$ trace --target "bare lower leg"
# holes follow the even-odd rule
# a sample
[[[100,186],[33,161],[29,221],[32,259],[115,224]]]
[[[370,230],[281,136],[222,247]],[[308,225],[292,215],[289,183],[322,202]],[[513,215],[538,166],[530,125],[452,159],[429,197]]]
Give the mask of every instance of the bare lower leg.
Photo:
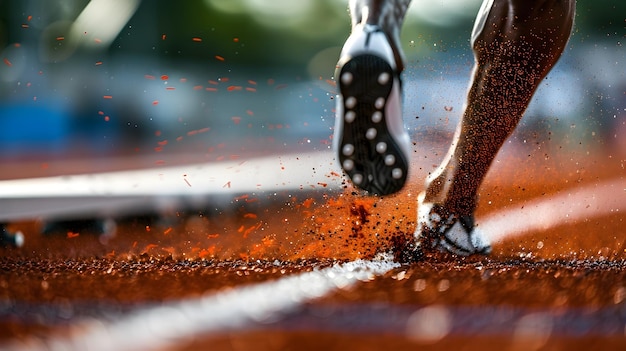
[[[476,63],[464,113],[455,135],[450,151],[437,171],[427,179],[424,202],[438,203],[452,213],[462,216],[470,215],[475,211],[478,189],[499,149],[517,125],[540,82],[558,60],[570,35],[574,14],[575,0],[541,0],[537,1],[523,0],[485,0],[478,17],[472,37],[472,42]]]

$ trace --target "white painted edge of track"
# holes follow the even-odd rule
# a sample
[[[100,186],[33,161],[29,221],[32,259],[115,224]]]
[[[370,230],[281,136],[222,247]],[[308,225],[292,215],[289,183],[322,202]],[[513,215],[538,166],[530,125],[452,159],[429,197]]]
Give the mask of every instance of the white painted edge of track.
[[[626,181],[622,178],[617,178],[582,187],[577,187],[554,194],[547,194],[544,199],[534,199],[512,205],[511,208],[500,210],[493,214],[476,221],[478,225],[492,242],[500,241],[535,231],[542,231],[559,226],[571,223],[578,223],[588,219],[626,212]]]
[[[321,189],[328,190],[340,190],[343,179],[341,170],[334,163],[334,155],[329,151],[287,155],[279,155],[213,163],[203,163],[144,170],[135,170],[90,174],[0,181],[0,221],[16,220],[59,215],[91,213],[98,215],[109,215],[123,213],[128,209],[146,207],[158,207],[160,202],[166,203],[173,199],[185,198],[189,201],[204,201],[207,197],[228,195]]]
[[[273,281],[244,286],[208,295],[204,297],[165,304],[159,307],[138,310],[116,322],[107,324],[97,322],[77,328],[69,337],[61,337],[44,340],[34,338],[6,346],[13,350],[87,350],[93,351],[106,350],[157,350],[180,345],[193,336],[236,329],[251,323],[271,322],[308,301],[324,296],[337,289],[344,289],[360,281],[368,281],[401,265],[387,258],[379,260],[358,260],[289,276]]]

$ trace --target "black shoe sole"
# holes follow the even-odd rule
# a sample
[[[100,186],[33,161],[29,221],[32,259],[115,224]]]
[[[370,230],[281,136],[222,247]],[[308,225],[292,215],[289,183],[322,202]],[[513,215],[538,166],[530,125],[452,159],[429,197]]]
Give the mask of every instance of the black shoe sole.
[[[387,195],[397,192],[402,189],[406,181],[408,170],[408,161],[402,150],[387,128],[387,118],[385,108],[395,80],[399,81],[397,74],[385,60],[375,55],[364,54],[352,58],[343,65],[337,78],[339,82],[341,95],[343,96],[343,113],[341,123],[340,139],[337,152],[342,168],[356,186],[373,194],[380,195]],[[348,73],[348,79],[343,78]]]

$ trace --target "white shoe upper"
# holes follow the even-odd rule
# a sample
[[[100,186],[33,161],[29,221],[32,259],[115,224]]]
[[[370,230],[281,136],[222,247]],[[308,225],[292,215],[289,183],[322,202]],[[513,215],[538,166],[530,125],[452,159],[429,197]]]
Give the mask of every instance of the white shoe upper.
[[[463,225],[462,220],[452,213],[445,218],[433,210],[434,204],[423,202],[424,194],[419,195],[418,204],[418,228],[415,234],[416,241],[422,246],[425,240],[431,245],[428,249],[434,249],[462,256],[468,256],[476,254],[488,255],[491,251],[491,247],[490,242],[485,233],[472,224],[468,229],[469,224]],[[425,238],[428,236],[434,236],[434,238]]]

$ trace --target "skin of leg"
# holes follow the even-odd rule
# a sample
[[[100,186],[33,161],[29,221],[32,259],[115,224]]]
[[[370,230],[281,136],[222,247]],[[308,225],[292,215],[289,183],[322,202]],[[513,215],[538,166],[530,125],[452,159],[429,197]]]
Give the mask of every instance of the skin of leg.
[[[442,204],[445,209],[460,216],[472,215],[476,207],[478,189],[499,149],[517,125],[538,86],[559,58],[570,36],[575,10],[575,0],[485,0],[476,20],[471,42],[475,60],[472,79],[462,120],[458,126],[447,156],[437,170],[427,179],[424,202]]]
[[[400,48],[400,32],[406,12],[412,0],[350,0],[349,5],[352,28],[362,23],[376,25],[382,28],[394,45],[394,50],[398,72],[402,72],[404,68],[404,58]]]

